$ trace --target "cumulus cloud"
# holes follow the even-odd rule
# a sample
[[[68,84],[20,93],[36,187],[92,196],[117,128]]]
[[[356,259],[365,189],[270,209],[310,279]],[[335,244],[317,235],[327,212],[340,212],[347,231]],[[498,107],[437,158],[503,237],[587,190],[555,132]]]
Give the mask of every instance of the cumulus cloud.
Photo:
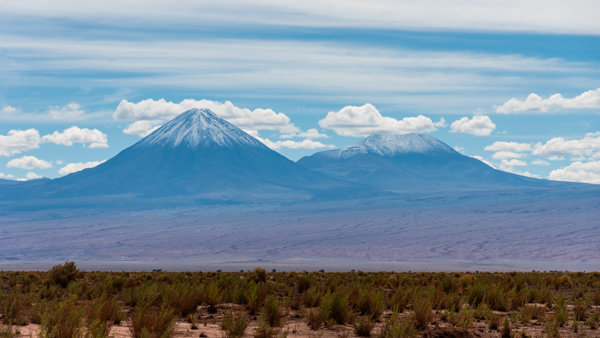
[[[7,164],[7,168],[19,168],[28,170],[37,169],[47,169],[52,167],[51,163],[47,161],[39,159],[34,156],[23,156],[23,157],[15,159],[10,160]]]
[[[128,134],[137,135],[140,137],[144,137],[148,135],[160,127],[164,121],[160,120],[140,120],[142,121],[137,121],[128,125],[123,131],[123,133]]]
[[[319,121],[319,125],[323,128],[331,129],[339,135],[346,136],[367,136],[373,134],[403,134],[425,132],[436,130],[436,127],[431,119],[422,115],[414,117],[407,117],[400,120],[393,118],[384,116],[370,103],[360,106],[347,106],[336,112],[330,111],[325,118]]]
[[[450,127],[452,132],[471,134],[477,136],[486,136],[490,135],[492,131],[497,127],[488,116],[482,115],[475,115],[471,118],[463,117],[460,119],[453,122]]]
[[[434,123],[434,126],[438,128],[442,128],[447,126],[447,125],[446,121],[444,117],[441,117],[439,121]]]
[[[38,130],[32,128],[24,130],[10,130],[7,135],[0,135],[0,156],[9,156],[23,152],[28,150],[40,148],[39,147],[41,140]]]
[[[43,177],[34,172],[28,172],[26,175],[26,180],[30,180],[39,179]]]
[[[18,112],[19,110],[16,108],[12,106],[8,105],[4,105],[0,110],[0,114],[14,114]]]
[[[80,171],[85,169],[94,167],[106,161],[91,161],[89,162],[82,162],[70,163],[66,165],[59,170],[59,174],[64,175],[65,175]]]
[[[568,166],[564,168],[554,170],[550,172],[549,177],[552,180],[589,183],[600,184],[600,161],[596,161],[584,162],[577,161],[572,163]]]
[[[271,109],[257,108],[253,110],[246,108],[242,108],[235,106],[231,101],[220,102],[208,100],[202,100],[186,99],[178,103],[167,101],[162,98],[158,100],[148,99],[142,100],[136,103],[125,100],[121,101],[112,116],[118,120],[141,121],[155,121],[152,123],[133,123],[126,128],[124,132],[132,134],[143,135],[149,134],[153,128],[157,127],[157,121],[166,121],[171,119],[188,109],[195,108],[206,108],[210,109],[217,115],[244,130],[278,130],[285,133],[294,133],[299,131],[298,128],[291,123],[289,117],[283,113],[278,113]]]
[[[531,151],[532,149],[531,145],[526,143],[511,142],[497,141],[492,144],[485,147],[484,150],[489,151],[501,151],[520,152]]]
[[[262,138],[257,131],[250,131],[249,134],[273,150],[277,150],[281,148],[298,149],[312,149],[335,148],[334,145],[325,144],[320,142],[309,139],[305,139],[300,141],[289,140],[277,141],[273,141],[267,138]]]
[[[521,152],[531,151],[532,148],[530,144],[524,143],[513,142],[497,141],[492,144],[485,147],[484,150],[489,151],[496,151],[491,157],[498,160],[504,160],[520,158],[527,156]]]
[[[5,174],[1,172],[0,173],[0,178],[5,179],[13,179],[15,178],[14,175],[10,174]]]
[[[563,159],[566,156],[590,156],[600,150],[600,132],[593,133],[587,133],[583,139],[566,140],[562,137],[553,138],[544,143],[539,142],[534,145],[532,152],[535,155],[544,156],[551,160]]]
[[[496,112],[506,114],[522,112],[546,112],[558,109],[573,109],[600,108],[600,88],[593,90],[589,90],[573,98],[566,98],[559,94],[554,94],[545,99],[534,93],[529,94],[525,100],[520,100],[516,98],[512,98],[500,106],[495,107]]]
[[[276,150],[281,148],[300,149],[318,149],[329,148],[327,149],[335,148],[335,146],[321,143],[322,142],[306,139],[299,141],[288,140],[280,141],[276,141],[274,142],[267,139],[262,139],[261,141],[270,148]]]
[[[61,132],[55,131],[51,134],[44,136],[42,141],[67,146],[71,146],[75,143],[88,144],[89,148],[108,148],[107,139],[107,135],[96,129],[80,128],[76,126],[71,127],[66,129]]]
[[[64,106],[51,106],[48,113],[52,119],[57,120],[75,120],[81,118],[85,113],[81,105],[75,102],[71,102]]]

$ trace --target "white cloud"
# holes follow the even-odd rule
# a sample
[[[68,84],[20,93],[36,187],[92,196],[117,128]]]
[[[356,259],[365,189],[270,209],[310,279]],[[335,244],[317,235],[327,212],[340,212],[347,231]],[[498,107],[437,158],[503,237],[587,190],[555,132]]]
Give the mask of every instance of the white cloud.
[[[13,179],[15,178],[14,175],[10,174],[5,174],[0,172],[0,178],[7,179]]]
[[[9,105],[4,105],[0,110],[0,114],[6,114],[8,115],[17,113],[19,110],[16,108]]]
[[[520,152],[531,151],[532,149],[531,145],[526,143],[525,143],[497,141],[492,144],[485,147],[484,150],[489,151],[501,151]]]
[[[305,139],[300,141],[287,140],[281,141],[272,141],[267,138],[262,138],[257,131],[249,131],[249,134],[264,144],[271,149],[276,150],[281,148],[298,149],[312,149],[335,148],[335,145],[324,144],[320,142],[309,139]]]
[[[564,156],[582,156],[580,155],[590,156],[594,153],[600,151],[600,132],[593,133],[587,133],[583,139],[566,140],[562,137],[553,138],[544,143],[539,142],[534,145],[532,153],[539,156],[544,156],[551,160],[563,159]]]
[[[438,128],[442,128],[447,126],[447,125],[446,121],[444,117],[441,117],[439,121],[434,123],[434,126]]]
[[[402,134],[427,132],[437,130],[431,119],[422,115],[414,117],[407,117],[400,120],[390,117],[382,116],[380,112],[371,104],[368,103],[362,106],[347,106],[336,112],[330,111],[325,118],[319,121],[319,125],[323,128],[331,129],[339,135],[346,136],[366,136],[374,134]]]
[[[23,152],[28,150],[40,148],[39,147],[41,140],[38,130],[32,128],[25,130],[10,130],[7,135],[0,135],[0,156],[9,156]]]
[[[544,160],[538,159],[535,160],[531,162],[534,165],[546,166],[550,164],[549,162]]]
[[[232,23],[244,27],[252,24],[303,27],[341,27],[366,28],[467,31],[471,30],[532,32],[600,35],[600,29],[595,16],[598,7],[594,1],[574,0],[567,2],[555,0],[539,1],[520,1],[516,0],[494,1],[456,1],[450,2],[430,0],[416,1],[391,1],[387,0],[359,1],[314,0],[294,1],[260,0],[238,1],[180,1],[175,4],[152,0],[144,1],[144,6],[131,7],[128,2],[113,0],[81,3],[63,0],[48,2],[41,0],[25,1],[0,1],[0,11],[8,17],[22,17],[68,19],[74,21],[137,25],[151,22],[158,27],[186,27],[205,23],[211,26],[216,24],[227,25]]]
[[[43,177],[34,172],[28,172],[26,175],[26,180],[30,180],[39,179]]]
[[[516,98],[512,98],[500,106],[496,107],[496,112],[506,114],[521,112],[546,112],[558,109],[579,109],[600,108],[600,88],[593,90],[589,90],[573,98],[565,98],[560,94],[554,94],[545,99],[538,95],[539,94],[532,93],[524,100],[520,100]]]
[[[589,183],[600,184],[600,161],[591,161],[586,163],[577,161],[572,163],[568,166],[564,168],[554,170],[550,172],[549,177],[552,180],[566,181],[577,182],[582,182]]]
[[[280,141],[276,141],[274,142],[267,139],[258,139],[270,148],[275,150],[280,148],[301,149],[319,149],[326,148],[330,149],[335,148],[335,146],[321,143],[322,142],[307,139],[299,141],[288,140]]]
[[[131,134],[146,135],[157,126],[157,121],[167,121],[184,112],[185,110],[193,108],[207,108],[213,111],[217,115],[244,130],[279,130],[280,132],[291,133],[297,132],[298,128],[291,123],[289,117],[283,113],[277,113],[271,109],[257,108],[253,110],[246,108],[242,108],[235,106],[231,101],[220,102],[208,100],[202,100],[186,99],[178,103],[167,101],[162,98],[158,100],[148,99],[142,100],[136,103],[125,100],[121,101],[114,112],[113,117],[118,120],[149,121],[154,121],[151,123],[132,123],[123,131]]]
[[[329,137],[329,136],[325,134],[321,134],[317,129],[313,128],[311,128],[304,132],[285,134],[281,135],[280,138],[290,138],[299,137],[307,139],[330,138]]]
[[[496,126],[489,117],[484,115],[475,115],[470,119],[467,117],[462,117],[461,119],[454,121],[451,125],[451,132],[465,133],[474,135],[479,136],[489,136]]]
[[[499,152],[495,152],[492,156],[492,158],[499,160],[512,159],[525,157],[526,155],[522,153],[518,153],[507,151],[497,151]]]
[[[52,106],[48,111],[48,113],[53,120],[76,120],[81,118],[85,113],[81,105],[75,102],[71,102],[64,106]]]
[[[47,161],[39,159],[34,156],[23,156],[23,157],[15,159],[10,160],[7,164],[7,168],[19,168],[28,170],[37,169],[47,169],[52,167],[51,163]]]
[[[70,163],[66,165],[59,170],[59,174],[64,175],[65,175],[80,171],[85,169],[94,167],[106,161],[91,161],[89,162],[84,162]]]
[[[128,127],[123,130],[123,133],[128,134],[138,135],[140,137],[144,137],[148,135],[160,127],[165,121],[159,120],[141,120],[130,124]]]
[[[107,135],[96,129],[80,128],[76,126],[73,126],[60,132],[55,131],[51,134],[43,136],[43,141],[67,146],[71,146],[75,143],[89,144],[89,148],[108,148],[107,139]]]

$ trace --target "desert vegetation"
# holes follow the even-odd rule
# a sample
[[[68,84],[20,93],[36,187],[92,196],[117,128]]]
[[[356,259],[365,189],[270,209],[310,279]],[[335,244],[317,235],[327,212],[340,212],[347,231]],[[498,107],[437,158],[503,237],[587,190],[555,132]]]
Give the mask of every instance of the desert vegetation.
[[[291,337],[295,336],[334,337],[467,337],[471,336],[514,337],[600,337],[600,273],[538,272],[516,273],[463,273],[321,272],[269,272],[260,268],[245,272],[82,272],[71,261],[44,272],[0,272],[0,337],[37,336],[62,338],[71,337]]]

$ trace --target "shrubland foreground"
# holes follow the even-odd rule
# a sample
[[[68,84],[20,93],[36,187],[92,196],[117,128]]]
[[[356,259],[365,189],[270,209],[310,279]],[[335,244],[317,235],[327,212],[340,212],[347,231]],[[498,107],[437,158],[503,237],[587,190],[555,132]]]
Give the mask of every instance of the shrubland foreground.
[[[90,337],[167,337],[171,336],[192,337],[352,337],[359,336],[390,337],[467,337],[471,336],[522,337],[600,337],[600,273],[538,272],[516,273],[453,273],[331,272],[268,272],[260,268],[247,272],[82,272],[70,261],[45,272],[0,272],[0,317],[2,321],[0,336]]]

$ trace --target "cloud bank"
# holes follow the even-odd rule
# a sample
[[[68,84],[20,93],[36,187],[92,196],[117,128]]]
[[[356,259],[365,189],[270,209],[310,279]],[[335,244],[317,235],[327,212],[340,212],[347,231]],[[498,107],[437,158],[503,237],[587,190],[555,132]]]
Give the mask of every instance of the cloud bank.
[[[589,90],[573,98],[566,98],[559,94],[554,94],[545,99],[538,95],[539,94],[532,93],[524,100],[520,100],[516,98],[512,98],[500,106],[496,107],[495,111],[498,113],[507,114],[525,112],[539,112],[543,113],[560,109],[583,109],[600,108],[600,88],[593,90]]]
[[[80,128],[76,126],[69,127],[61,132],[55,131],[51,134],[43,136],[43,141],[60,145],[71,146],[75,143],[88,144],[88,148],[108,148],[108,144],[107,135],[96,129]]]
[[[600,184],[600,161],[592,161],[584,163],[584,162],[577,161],[572,163],[568,166],[564,168],[554,170],[550,172],[549,177],[552,180],[589,183]]]

